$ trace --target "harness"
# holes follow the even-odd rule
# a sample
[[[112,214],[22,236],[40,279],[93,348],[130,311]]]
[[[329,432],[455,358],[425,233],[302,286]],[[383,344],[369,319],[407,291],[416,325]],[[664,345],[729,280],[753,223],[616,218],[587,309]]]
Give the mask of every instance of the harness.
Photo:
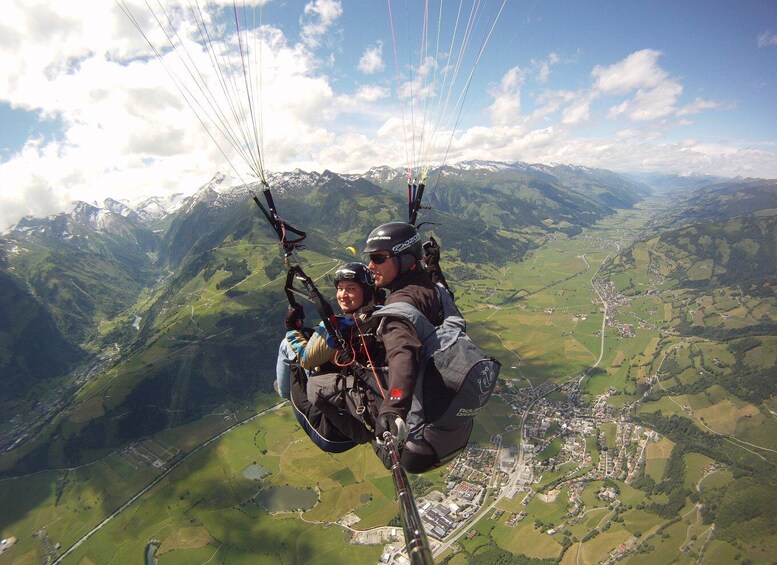
[[[376,399],[385,397],[387,368],[385,364],[385,350],[382,344],[377,338],[377,330],[381,320],[372,315],[360,323],[358,313],[354,313],[341,327],[346,345],[353,354],[347,363],[335,362],[338,369],[337,385],[339,392],[337,399],[337,407],[344,412],[347,394],[356,408],[356,415],[369,429],[373,430],[378,411]]]

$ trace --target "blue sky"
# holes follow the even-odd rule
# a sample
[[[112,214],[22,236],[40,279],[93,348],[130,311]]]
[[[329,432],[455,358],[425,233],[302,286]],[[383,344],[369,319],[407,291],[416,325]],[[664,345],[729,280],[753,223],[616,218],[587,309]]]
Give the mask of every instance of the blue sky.
[[[262,9],[262,153],[266,169],[361,172],[380,164],[414,167],[472,159],[579,164],[621,171],[654,171],[777,178],[777,1],[521,1],[515,0],[445,1],[438,28],[439,0],[267,0]],[[199,120],[209,120],[186,104],[165,68],[151,54],[141,36],[114,2],[90,4],[11,0],[0,23],[0,231],[27,214],[44,215],[69,209],[73,202],[193,191],[218,171],[233,172],[237,180],[251,177],[229,144],[211,138]],[[153,42],[160,36],[143,1],[126,1]],[[471,6],[479,8],[455,80],[451,81]],[[476,67],[474,61],[492,24],[494,29]],[[427,35],[423,35],[423,6],[429,4]],[[424,38],[429,46],[423,61],[419,50]]]

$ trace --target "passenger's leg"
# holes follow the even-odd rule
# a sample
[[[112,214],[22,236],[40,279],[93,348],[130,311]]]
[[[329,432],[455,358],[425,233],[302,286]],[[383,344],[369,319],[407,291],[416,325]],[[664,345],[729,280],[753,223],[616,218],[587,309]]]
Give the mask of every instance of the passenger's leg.
[[[307,390],[307,395],[309,399],[341,433],[357,443],[366,443],[372,438],[372,434],[358,418],[350,412],[354,407],[352,403],[347,401],[344,391],[345,381],[336,374],[313,375],[308,379]]]
[[[292,369],[290,393],[290,399],[295,416],[300,426],[317,446],[324,451],[332,453],[339,453],[347,450],[357,445],[350,438],[340,432],[329,420],[322,411],[313,404],[308,397],[304,380]]]

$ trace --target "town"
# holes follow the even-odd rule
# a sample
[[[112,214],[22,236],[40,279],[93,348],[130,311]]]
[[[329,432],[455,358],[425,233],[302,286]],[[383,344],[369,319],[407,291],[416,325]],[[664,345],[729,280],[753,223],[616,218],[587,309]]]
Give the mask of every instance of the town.
[[[492,519],[499,519],[505,511],[497,508],[499,500],[519,497],[524,508],[535,496],[554,501],[563,488],[567,487],[567,523],[574,524],[586,509],[580,494],[589,482],[615,479],[631,484],[644,462],[648,442],[660,440],[660,436],[655,432],[627,421],[622,411],[615,412],[607,400],[615,390],[610,388],[587,407],[574,401],[580,397],[576,380],[560,386],[548,381],[536,387],[517,388],[508,380],[501,384],[498,394],[511,408],[516,422],[514,429],[521,429],[520,445],[503,445],[503,434],[495,434],[486,445],[470,445],[450,466],[445,492],[435,490],[417,499],[419,511],[434,551],[438,555],[462,536],[473,536],[476,532],[469,526],[489,512]],[[401,539],[386,545],[381,563],[401,565],[409,563]],[[616,489],[602,487],[597,497],[605,503],[619,505]],[[511,513],[505,523],[513,528],[528,515],[525,511]],[[543,483],[543,474],[563,468],[561,477],[549,483]],[[550,401],[545,398],[554,391],[566,393],[564,401]],[[563,527],[563,523],[548,528],[545,534],[553,536]],[[588,447],[592,439],[595,446],[593,450]]]

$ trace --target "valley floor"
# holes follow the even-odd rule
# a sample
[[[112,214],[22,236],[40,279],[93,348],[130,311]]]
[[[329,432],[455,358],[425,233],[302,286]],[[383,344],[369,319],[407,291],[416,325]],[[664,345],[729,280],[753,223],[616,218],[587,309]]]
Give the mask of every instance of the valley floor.
[[[651,268],[648,250],[632,252],[633,268],[614,272],[613,258],[641,237],[645,226],[662,204],[648,201],[636,209],[622,212],[574,238],[553,238],[524,261],[455,288],[474,339],[502,361],[504,381],[486,410],[478,416],[469,449],[447,467],[412,479],[415,494],[438,563],[496,563],[511,553],[547,563],[680,563],[767,562],[777,551],[774,523],[757,512],[736,515],[722,506],[751,503],[750,492],[776,503],[762,479],[777,466],[777,401],[745,401],[721,385],[739,350],[701,336],[681,336],[677,329],[687,309],[703,308],[708,319],[745,320],[747,316],[777,320],[777,304],[773,298],[689,295],[670,285],[667,275]],[[151,543],[158,563],[396,562],[402,562],[402,543],[391,479],[368,447],[335,456],[313,449],[286,406],[270,408],[277,399],[262,395],[253,411],[224,412],[163,433],[78,469],[64,469],[0,481],[1,535],[16,540],[0,560],[9,562],[116,563],[135,561]],[[318,504],[268,512],[258,502],[260,492],[276,489],[314,490]],[[777,339],[763,339],[744,353],[752,367],[777,352]]]

